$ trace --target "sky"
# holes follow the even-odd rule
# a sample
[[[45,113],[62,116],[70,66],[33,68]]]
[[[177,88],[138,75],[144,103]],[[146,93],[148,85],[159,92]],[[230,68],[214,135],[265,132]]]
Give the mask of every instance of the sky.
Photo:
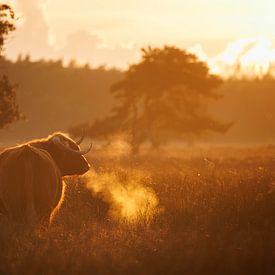
[[[88,63],[93,67],[105,64],[110,67],[126,68],[130,64],[138,61],[140,57],[140,48],[148,45],[161,46],[165,44],[172,45],[187,49],[197,54],[210,65],[213,71],[219,73],[227,66],[238,62],[250,68],[254,63],[266,68],[269,61],[275,61],[275,22],[274,17],[275,1],[271,0],[171,0],[167,1],[161,0],[77,0],[7,0],[2,2],[9,4],[14,8],[18,17],[17,24],[17,29],[8,40],[6,46],[6,56],[13,59],[17,57],[20,53],[24,55],[30,53],[32,59],[49,58],[55,59],[62,58],[67,62],[73,58],[80,64]]]

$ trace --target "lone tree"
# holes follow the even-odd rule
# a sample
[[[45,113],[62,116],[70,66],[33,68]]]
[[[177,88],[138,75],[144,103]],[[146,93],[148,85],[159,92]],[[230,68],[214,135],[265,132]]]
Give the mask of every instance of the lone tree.
[[[11,85],[6,75],[0,75],[0,128],[3,128],[11,123],[23,118],[23,117],[19,110],[18,106],[16,102],[16,98],[15,85]],[[0,4],[0,59],[2,59],[2,53],[4,45],[4,41],[9,33],[15,30],[13,22],[15,18],[14,17],[14,13],[10,6],[4,4]]]
[[[207,65],[199,60],[196,56],[185,51],[175,47],[166,46],[163,48],[150,48],[142,49],[142,59],[140,63],[130,66],[125,75],[124,79],[114,84],[111,88],[111,92],[119,103],[108,117],[96,121],[89,129],[90,136],[103,137],[107,137],[112,134],[119,132],[126,132],[130,134],[133,152],[137,153],[141,144],[145,142],[150,142],[153,148],[157,147],[168,141],[173,140],[183,139],[190,141],[196,137],[202,136],[208,132],[218,132],[223,133],[227,131],[232,123],[222,123],[212,117],[207,113],[206,106],[207,99],[218,99],[219,95],[214,90],[221,85],[222,81],[219,77],[210,74]],[[82,127],[76,127],[73,132],[79,131]]]

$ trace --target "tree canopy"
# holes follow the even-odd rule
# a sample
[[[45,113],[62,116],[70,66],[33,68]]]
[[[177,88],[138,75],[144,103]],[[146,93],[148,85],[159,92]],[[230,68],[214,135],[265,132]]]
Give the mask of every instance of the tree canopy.
[[[172,140],[185,139],[189,141],[194,138],[205,134],[209,132],[218,132],[223,133],[227,131],[232,123],[224,123],[220,122],[208,114],[206,106],[208,99],[218,99],[219,95],[214,91],[221,85],[222,81],[218,76],[210,74],[207,65],[199,60],[196,56],[176,47],[168,46],[161,48],[150,48],[142,49],[142,59],[138,64],[130,65],[128,70],[125,73],[125,77],[111,87],[111,92],[118,102],[117,106],[113,108],[112,113],[107,117],[96,121],[90,128],[91,135],[102,136],[107,136],[119,132],[126,132],[130,134],[134,151],[137,152],[141,144],[149,141],[154,148],[166,142]]]
[[[23,118],[22,114],[20,113],[18,105],[16,101],[16,97],[15,86],[10,83],[6,75],[0,75],[0,128],[3,128],[11,123]],[[10,6],[4,4],[0,4],[0,58],[2,58],[2,54],[4,42],[8,35],[11,31],[15,30],[14,21],[14,12]]]
[[[11,7],[5,4],[0,4],[0,56],[2,53],[4,42],[6,38],[10,32],[15,30],[15,27],[13,22],[15,18],[14,13]]]

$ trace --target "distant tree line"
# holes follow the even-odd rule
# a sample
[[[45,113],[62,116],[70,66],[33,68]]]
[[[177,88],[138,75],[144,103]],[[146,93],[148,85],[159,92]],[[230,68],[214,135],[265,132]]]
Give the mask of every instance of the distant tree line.
[[[109,119],[109,127],[105,127],[100,121],[115,114],[115,112],[111,112],[112,108],[120,106],[123,102],[115,97],[115,93],[111,91],[112,86],[126,78],[124,72],[112,69],[100,68],[91,68],[87,66],[76,66],[64,67],[61,60],[48,60],[32,61],[29,57],[19,57],[15,63],[1,58],[0,67],[7,76],[11,83],[18,83],[17,100],[21,110],[26,116],[26,120],[20,121],[11,125],[11,131],[0,131],[1,141],[5,139],[10,142],[24,139],[46,136],[49,132],[58,130],[79,129],[78,131],[71,131],[76,135],[80,135],[85,125],[88,130],[88,134],[95,139],[102,139],[108,142],[112,139],[109,129],[115,124]],[[187,132],[180,139],[188,142],[197,141],[207,141],[212,140],[220,142],[262,142],[271,141],[275,135],[275,130],[273,126],[275,122],[275,81],[271,76],[257,79],[232,79],[224,81],[215,90],[215,94],[220,95],[218,100],[203,96],[202,106],[206,114],[222,124],[233,121],[235,122],[223,136],[214,131],[204,131],[195,135]],[[148,137],[146,142],[150,143],[148,130],[144,135]],[[167,141],[160,135],[162,143]],[[127,137],[131,138],[130,132]]]
[[[0,61],[0,66],[13,84],[18,82],[17,101],[22,112],[26,116],[26,120],[17,122],[11,126],[12,132],[8,131],[1,131],[2,139],[12,140],[15,136],[21,139],[26,139],[45,136],[50,132],[60,130],[65,131],[73,125],[89,121],[93,121],[96,117],[105,116],[113,106],[114,100],[109,94],[109,90],[112,84],[122,79],[123,75],[121,71],[114,69],[107,69],[103,66],[92,69],[89,65],[79,66],[73,62],[68,66],[64,67],[62,60],[42,60],[32,61],[29,56],[19,56],[15,62],[2,58]]]

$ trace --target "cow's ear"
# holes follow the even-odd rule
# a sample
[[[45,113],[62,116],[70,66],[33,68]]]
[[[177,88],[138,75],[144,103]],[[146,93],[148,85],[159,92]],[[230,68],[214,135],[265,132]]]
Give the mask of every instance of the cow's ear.
[[[58,143],[57,142],[57,141],[63,143],[62,137],[60,135],[57,134],[53,135],[50,139],[50,141],[54,144]]]

